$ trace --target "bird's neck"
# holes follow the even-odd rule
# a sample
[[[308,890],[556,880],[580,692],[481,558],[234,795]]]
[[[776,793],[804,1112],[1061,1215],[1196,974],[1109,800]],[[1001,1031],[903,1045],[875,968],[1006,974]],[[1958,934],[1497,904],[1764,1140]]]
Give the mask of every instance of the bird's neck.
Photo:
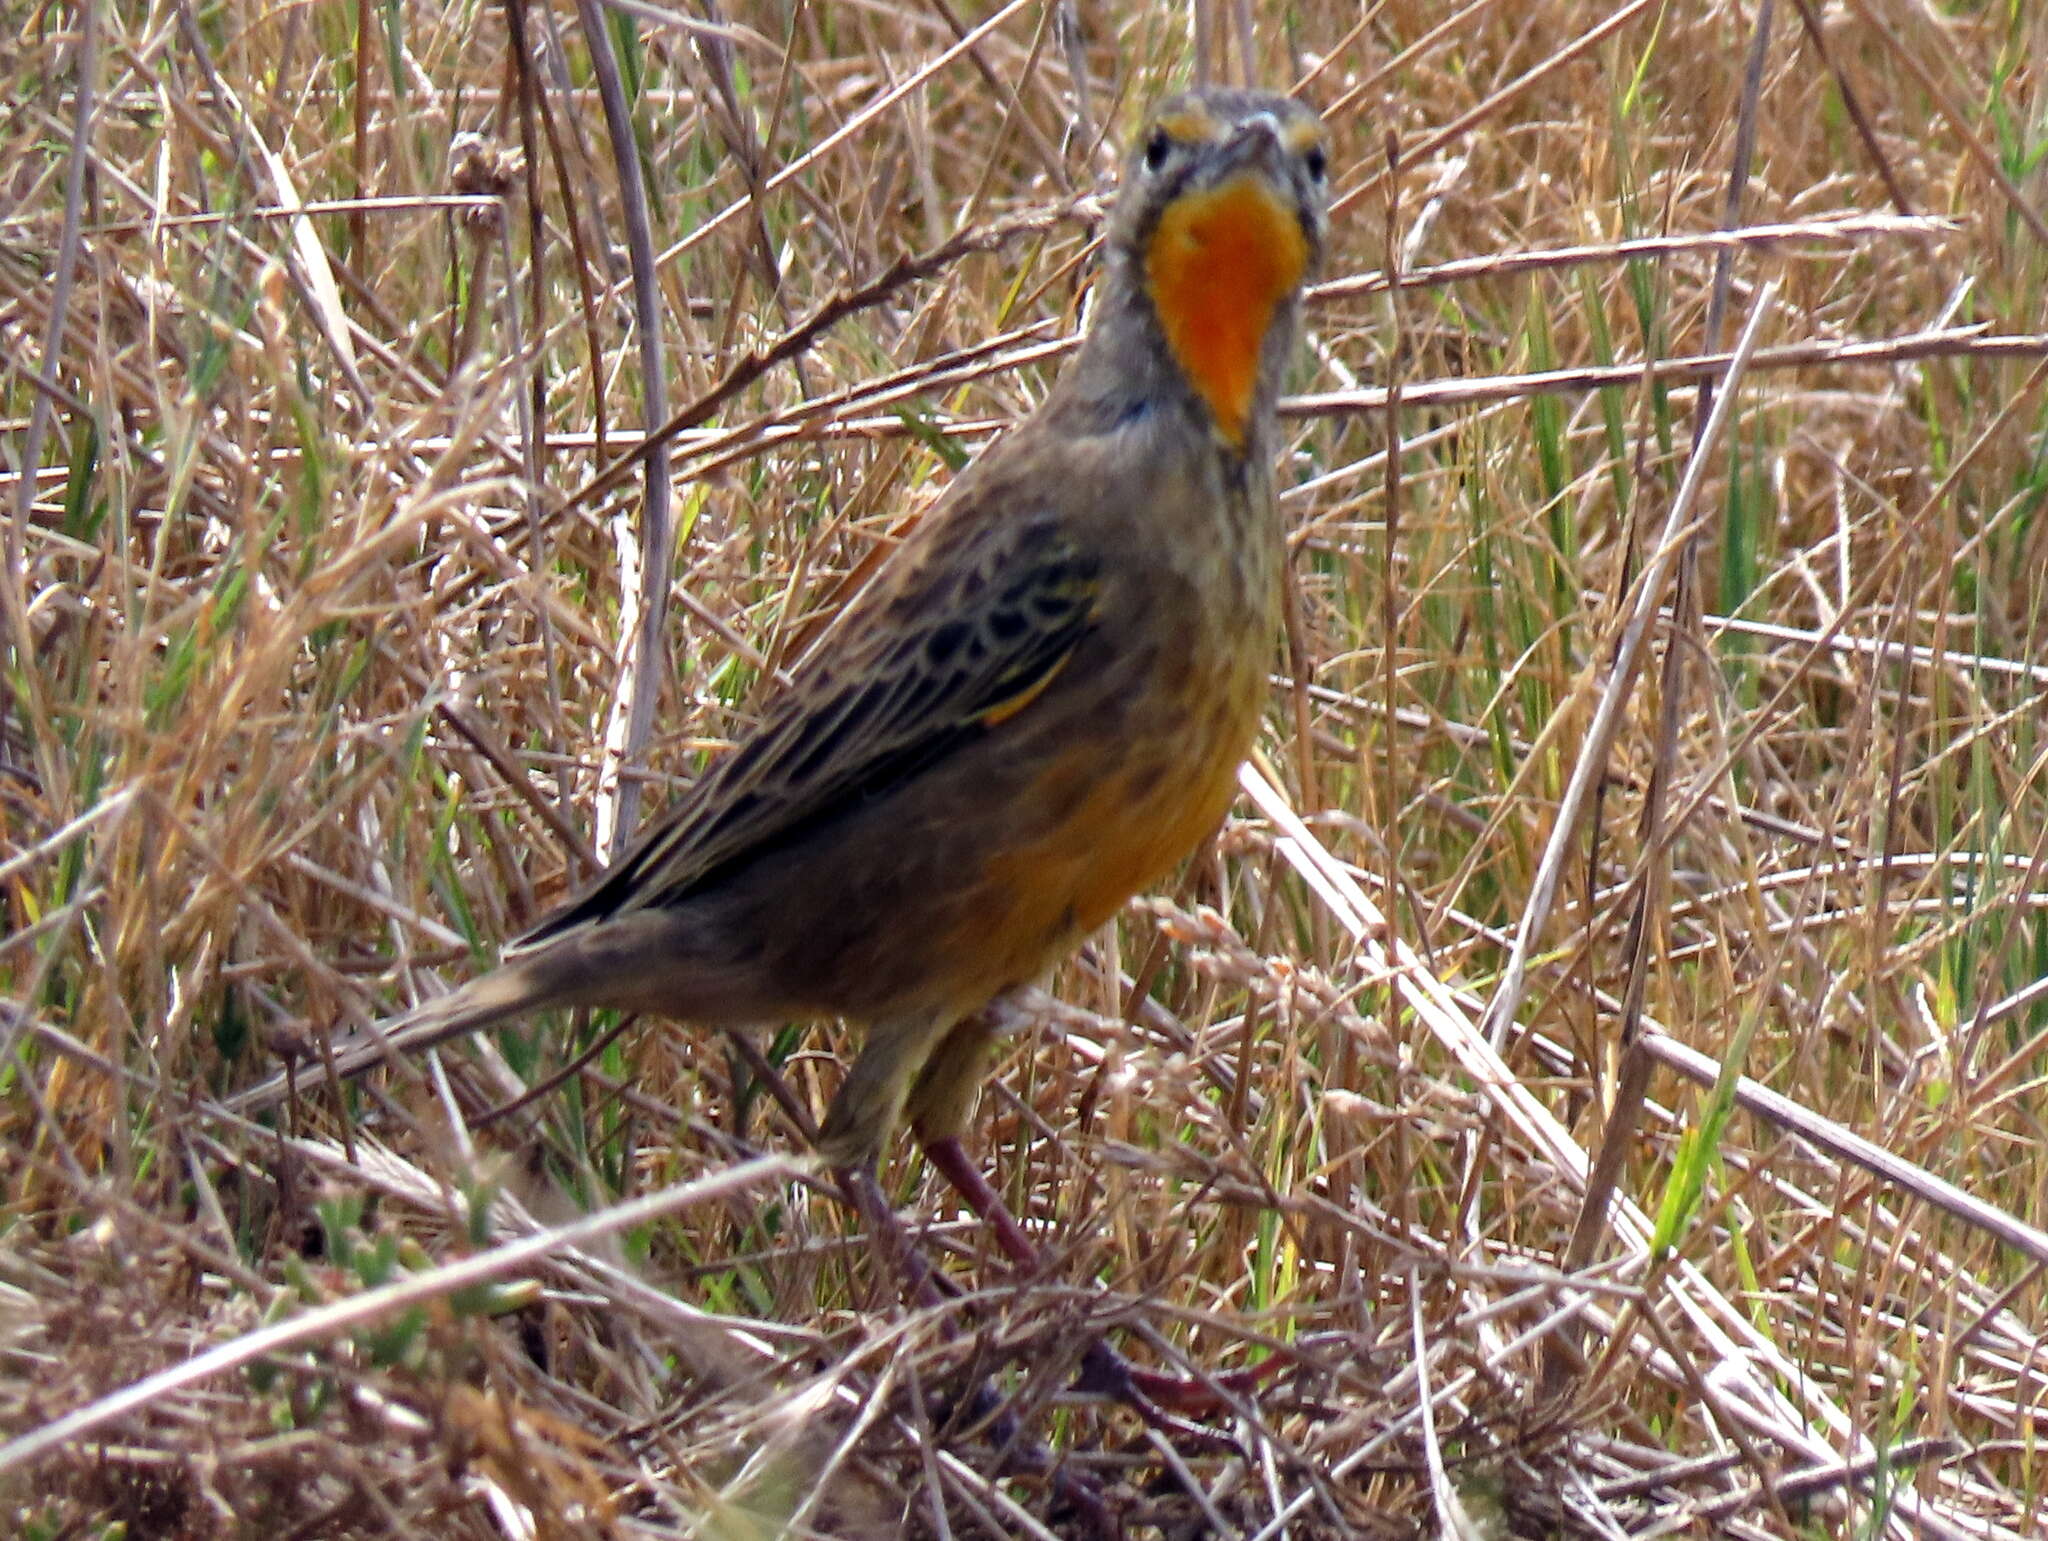
[[[1107,254],[1088,334],[1078,360],[1062,380],[1090,416],[1113,423],[1170,405],[1204,418],[1224,448],[1242,456],[1262,455],[1297,332],[1299,264],[1195,259],[1177,263],[1160,256],[1156,240],[1151,262],[1123,249]]]

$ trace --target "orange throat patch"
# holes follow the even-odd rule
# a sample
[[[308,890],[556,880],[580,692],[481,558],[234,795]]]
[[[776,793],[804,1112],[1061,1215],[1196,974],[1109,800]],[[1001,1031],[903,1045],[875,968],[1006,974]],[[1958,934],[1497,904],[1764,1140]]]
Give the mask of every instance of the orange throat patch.
[[[1221,433],[1234,448],[1244,446],[1266,334],[1277,306],[1298,284],[1307,262],[1307,243],[1294,212],[1263,178],[1247,172],[1205,191],[1184,196],[1163,211],[1145,254],[1146,284],[1171,350],[1185,376],[1209,408]]]

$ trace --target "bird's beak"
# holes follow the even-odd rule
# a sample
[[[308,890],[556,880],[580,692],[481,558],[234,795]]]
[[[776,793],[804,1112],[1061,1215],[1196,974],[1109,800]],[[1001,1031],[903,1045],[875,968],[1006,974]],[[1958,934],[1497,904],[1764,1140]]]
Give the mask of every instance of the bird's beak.
[[[1280,123],[1272,114],[1261,112],[1241,123],[1224,147],[1223,165],[1230,169],[1256,164],[1277,178],[1282,170],[1284,147]]]

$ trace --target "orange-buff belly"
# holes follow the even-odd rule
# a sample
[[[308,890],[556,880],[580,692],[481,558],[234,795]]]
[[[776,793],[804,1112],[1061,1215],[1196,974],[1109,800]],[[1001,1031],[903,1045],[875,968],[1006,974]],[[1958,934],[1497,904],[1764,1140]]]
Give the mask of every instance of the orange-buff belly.
[[[996,857],[985,874],[983,911],[991,988],[1003,988],[1033,976],[1061,948],[1107,921],[1130,897],[1162,879],[1218,825],[1233,799],[1245,735],[1226,734],[1199,759],[1162,758],[1116,770],[1090,789],[1066,819],[1041,838]],[[1048,777],[1100,775],[1100,745],[1048,771]]]

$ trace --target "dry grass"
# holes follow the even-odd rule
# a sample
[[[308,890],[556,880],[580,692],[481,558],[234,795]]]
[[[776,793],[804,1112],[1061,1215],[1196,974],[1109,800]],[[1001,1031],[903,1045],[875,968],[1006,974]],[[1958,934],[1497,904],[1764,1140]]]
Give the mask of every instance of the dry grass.
[[[614,31],[648,191],[678,550],[660,670],[631,663],[648,529],[633,448],[647,402],[614,146],[575,11],[386,7],[31,9],[6,53],[0,307],[6,427],[0,1113],[0,1433],[19,1438],[161,1371],[103,1423],[0,1474],[0,1526],[21,1537],[672,1535],[1198,1536],[2039,1534],[2043,1523],[2048,877],[2047,324],[2048,9],[1777,6],[1748,90],[1755,8],[1531,5],[1011,6],[729,5],[722,35],[646,20]],[[543,1098],[485,1119],[609,1026],[539,1022],[342,1100],[309,1082],[281,1134],[227,1118],[213,1101],[320,1039],[458,979],[578,879],[628,807],[691,778],[960,458],[1039,398],[1080,315],[1093,214],[1133,115],[1201,60],[1214,75],[1296,82],[1333,122],[1341,204],[1289,436],[1297,615],[1256,788],[1177,894],[1138,905],[1053,982],[984,1098],[985,1159],[1057,1260],[1048,1278],[1014,1281],[908,1155],[884,1176],[962,1293],[942,1312],[903,1308],[839,1205],[809,1184],[792,1119],[724,1045],[666,1023],[627,1031]],[[1092,1323],[1148,1362],[1285,1367],[1210,1438],[1148,1434],[1125,1409],[1057,1401]],[[766,1043],[795,1107],[821,1109],[843,1044],[830,1026]],[[1704,367],[1754,325],[1718,440],[1696,449]],[[1573,1244],[1590,1164],[1615,1106],[1614,1210]],[[1715,244],[1735,188],[1737,225],[1855,223]],[[590,1212],[584,1233],[493,1253]]]

